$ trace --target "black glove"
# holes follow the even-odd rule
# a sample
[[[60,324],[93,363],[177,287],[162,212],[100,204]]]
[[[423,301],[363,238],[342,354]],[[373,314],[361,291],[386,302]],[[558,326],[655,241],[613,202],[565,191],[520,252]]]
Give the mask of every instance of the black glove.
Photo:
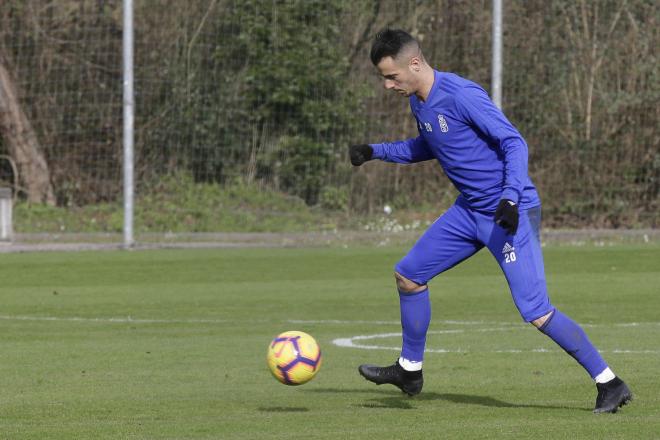
[[[357,145],[353,145],[349,147],[349,152],[351,164],[355,166],[359,166],[368,161],[372,159],[373,149],[370,145],[366,144],[361,144]]]
[[[495,223],[501,227],[510,235],[514,235],[517,230],[519,219],[518,206],[513,201],[506,199],[502,199],[499,203],[494,216]]]

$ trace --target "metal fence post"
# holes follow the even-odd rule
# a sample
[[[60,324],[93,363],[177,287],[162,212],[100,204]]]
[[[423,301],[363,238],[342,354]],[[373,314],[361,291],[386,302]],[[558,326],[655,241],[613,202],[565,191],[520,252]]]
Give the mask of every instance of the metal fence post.
[[[124,223],[123,227],[124,237],[124,248],[130,248],[134,243],[133,228],[134,206],[134,92],[133,50],[134,46],[133,39],[133,0],[123,0],[123,23],[123,148],[124,152],[123,169],[124,204]]]
[[[491,93],[493,102],[500,108],[502,107],[502,48],[503,44],[502,37],[502,30],[503,0],[493,0],[493,12],[492,35],[492,76]]]
[[[11,241],[13,236],[12,213],[12,190],[9,188],[0,188],[0,241]]]

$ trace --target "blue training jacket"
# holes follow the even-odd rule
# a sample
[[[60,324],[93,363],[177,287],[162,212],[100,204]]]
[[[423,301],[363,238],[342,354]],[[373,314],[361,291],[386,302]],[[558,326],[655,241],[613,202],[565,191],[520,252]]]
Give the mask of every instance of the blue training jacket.
[[[448,177],[460,193],[459,199],[463,198],[472,209],[490,212],[495,210],[500,199],[509,199],[517,203],[520,209],[527,209],[541,205],[537,191],[528,174],[528,151],[526,143],[518,131],[495,105],[481,86],[452,73],[434,71],[434,83],[426,102],[420,101],[414,94],[410,98],[411,110],[416,119],[420,135],[413,139],[388,143],[373,144],[373,158],[396,163],[413,163],[433,159],[437,159]]]

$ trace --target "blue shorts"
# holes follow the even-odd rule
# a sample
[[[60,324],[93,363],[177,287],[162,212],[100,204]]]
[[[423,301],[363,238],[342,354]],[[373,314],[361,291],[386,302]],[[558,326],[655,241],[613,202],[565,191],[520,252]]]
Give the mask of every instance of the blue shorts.
[[[494,214],[474,211],[464,202],[459,199],[455,204],[432,224],[403,259],[395,266],[395,270],[408,279],[423,286],[436,276],[458,264],[486,246],[497,261],[505,275],[515,304],[524,320],[529,322],[545,315],[553,310],[548,297],[539,235],[541,212],[540,206],[519,212],[519,225],[515,235],[510,235],[494,222]]]

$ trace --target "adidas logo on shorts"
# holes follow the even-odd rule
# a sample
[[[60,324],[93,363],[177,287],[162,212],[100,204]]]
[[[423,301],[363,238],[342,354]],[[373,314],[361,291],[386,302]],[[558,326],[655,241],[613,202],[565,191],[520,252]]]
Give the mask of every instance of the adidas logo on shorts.
[[[504,255],[504,262],[508,264],[508,263],[515,262],[517,258],[515,252],[514,253],[515,248],[507,242],[505,242],[505,244],[502,250],[502,252]]]

